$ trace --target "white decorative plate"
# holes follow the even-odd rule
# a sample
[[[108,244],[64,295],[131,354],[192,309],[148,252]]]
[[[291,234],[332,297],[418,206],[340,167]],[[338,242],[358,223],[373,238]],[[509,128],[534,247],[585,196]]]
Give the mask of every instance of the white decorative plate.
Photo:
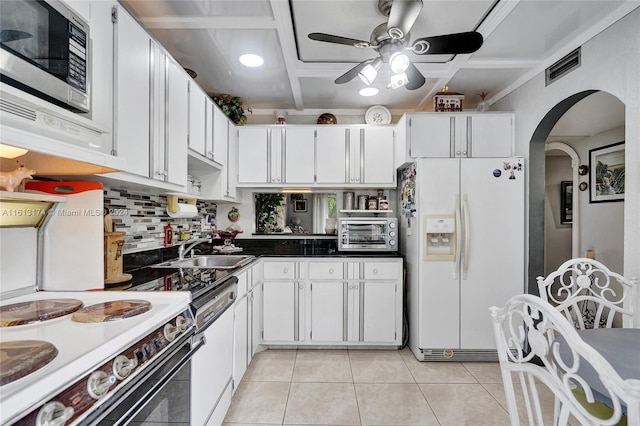
[[[391,114],[389,110],[385,107],[381,105],[374,105],[367,110],[365,114],[365,120],[367,124],[390,124],[391,120]]]

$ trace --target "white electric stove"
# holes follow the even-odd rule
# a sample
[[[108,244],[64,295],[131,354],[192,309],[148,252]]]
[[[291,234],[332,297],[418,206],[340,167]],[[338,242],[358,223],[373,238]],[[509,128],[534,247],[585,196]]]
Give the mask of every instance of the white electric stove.
[[[7,315],[7,305],[14,305],[23,310],[30,302],[54,299],[67,299],[81,301],[83,308],[56,318],[19,325],[0,327],[0,358],[3,383],[0,387],[0,424],[55,425],[100,424],[113,406],[130,396],[141,383],[149,380],[168,358],[176,358],[177,352],[193,352],[191,342],[194,331],[194,318],[190,308],[191,292],[69,292],[42,291],[1,300],[0,309],[5,319],[10,317],[11,309]],[[116,301],[116,305],[144,305],[147,309],[133,316],[123,318],[100,316],[88,320],[97,322],[77,322],[85,312],[85,321],[92,311],[85,308]],[[34,344],[40,344],[48,350],[15,362],[25,346],[14,342],[28,342],[26,347],[32,349]],[[23,377],[13,374],[16,365],[27,371]],[[47,351],[50,359],[42,358]],[[0,323],[6,324],[0,316]]]

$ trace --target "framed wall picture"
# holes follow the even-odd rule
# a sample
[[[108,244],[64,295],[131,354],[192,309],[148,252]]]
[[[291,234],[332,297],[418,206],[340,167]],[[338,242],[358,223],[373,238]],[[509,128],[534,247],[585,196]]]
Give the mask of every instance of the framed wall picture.
[[[590,203],[620,201],[624,200],[625,184],[625,142],[617,143],[593,149],[589,151],[590,188]]]
[[[296,212],[307,212],[307,199],[304,199],[300,200],[294,200],[293,211]]]
[[[561,181],[561,201],[560,224],[572,224],[572,217],[573,185],[573,181]]]

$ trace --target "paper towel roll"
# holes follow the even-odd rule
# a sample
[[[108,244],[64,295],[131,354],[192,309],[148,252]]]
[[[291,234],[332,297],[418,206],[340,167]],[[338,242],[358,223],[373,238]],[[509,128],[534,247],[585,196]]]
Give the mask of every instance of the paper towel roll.
[[[190,204],[181,203],[177,203],[177,210],[174,212],[167,210],[168,215],[173,218],[190,218],[194,217],[198,215],[198,210],[196,205]]]

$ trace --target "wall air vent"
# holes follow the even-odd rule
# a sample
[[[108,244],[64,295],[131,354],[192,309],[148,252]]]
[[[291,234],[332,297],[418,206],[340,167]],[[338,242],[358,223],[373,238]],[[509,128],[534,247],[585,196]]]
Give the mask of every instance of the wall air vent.
[[[545,84],[548,86],[559,78],[580,67],[581,61],[581,49],[579,46],[578,48],[556,62],[545,70]]]
[[[0,111],[15,115],[20,117],[25,118],[31,121],[36,121],[37,116],[35,110],[28,108],[3,98],[0,98]]]

